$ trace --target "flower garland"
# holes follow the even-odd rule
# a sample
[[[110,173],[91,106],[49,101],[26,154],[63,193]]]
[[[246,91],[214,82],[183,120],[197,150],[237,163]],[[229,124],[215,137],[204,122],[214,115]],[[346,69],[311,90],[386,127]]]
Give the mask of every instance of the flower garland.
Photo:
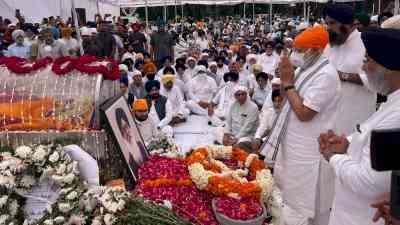
[[[104,79],[111,80],[118,80],[120,75],[119,74],[119,66],[118,62],[112,59],[105,59],[101,60],[94,56],[89,56],[85,55],[80,57],[73,58],[68,56],[55,59],[52,66],[52,70],[55,74],[60,75],[64,75],[70,72],[75,69],[83,73],[92,74],[102,74],[104,77]],[[50,58],[46,58],[37,60],[30,66],[27,60],[22,58],[14,57],[0,57],[0,65],[4,65],[12,72],[16,74],[28,74],[34,72],[51,64],[54,61]],[[105,63],[108,65],[99,65],[93,66],[89,64],[98,63]],[[64,63],[68,63],[67,65],[63,67]]]
[[[53,62],[52,69],[53,72],[58,75],[64,75],[71,72],[73,69],[74,71],[77,61],[75,58],[67,56],[68,57],[61,57],[57,59]],[[67,65],[64,65],[65,64]]]
[[[52,61],[52,59],[48,57],[46,58],[40,59],[34,62],[33,64],[29,65],[29,63],[26,59],[15,57],[1,57],[0,60],[0,65],[4,65],[12,72],[18,74],[28,74],[43,68],[49,65]]]
[[[261,198],[262,200],[266,200],[272,191],[274,183],[270,170],[266,169],[263,161],[259,160],[257,155],[253,154],[249,154],[243,150],[229,147],[210,145],[211,146],[202,147],[195,149],[186,159],[186,160],[191,178],[196,185],[201,190],[205,190],[219,196],[252,197]],[[239,165],[240,169],[233,170],[220,161],[218,161],[227,159],[237,160]]]

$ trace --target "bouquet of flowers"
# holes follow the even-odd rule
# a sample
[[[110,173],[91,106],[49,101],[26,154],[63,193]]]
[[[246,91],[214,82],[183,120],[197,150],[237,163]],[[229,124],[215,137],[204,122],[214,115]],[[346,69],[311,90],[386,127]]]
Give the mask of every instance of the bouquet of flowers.
[[[148,143],[147,148],[151,155],[159,155],[174,158],[172,157],[176,157],[180,156],[180,151],[179,147],[175,144],[174,140],[163,133],[161,133],[155,138],[154,138]]]

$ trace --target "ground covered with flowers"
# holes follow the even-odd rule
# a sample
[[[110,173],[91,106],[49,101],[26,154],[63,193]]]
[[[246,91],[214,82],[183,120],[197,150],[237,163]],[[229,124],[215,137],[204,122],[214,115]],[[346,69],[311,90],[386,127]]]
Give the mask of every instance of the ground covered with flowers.
[[[217,225],[218,223],[214,215],[212,207],[212,200],[215,199],[217,211],[233,219],[242,220],[247,220],[252,219],[262,214],[262,209],[260,204],[260,200],[253,196],[241,198],[234,198],[223,195],[219,196],[208,191],[199,189],[191,179],[186,158],[171,158],[154,155],[149,160],[142,164],[139,170],[139,182],[134,191],[134,193],[145,198],[164,205],[171,208],[174,212],[196,224],[207,225]],[[238,168],[238,162],[233,160],[225,160],[229,167]],[[212,164],[207,168],[212,170]]]

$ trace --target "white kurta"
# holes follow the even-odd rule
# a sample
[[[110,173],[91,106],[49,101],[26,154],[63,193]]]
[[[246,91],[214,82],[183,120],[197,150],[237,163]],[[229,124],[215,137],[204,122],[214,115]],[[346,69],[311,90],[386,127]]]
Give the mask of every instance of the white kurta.
[[[191,80],[188,84],[188,88],[194,95],[197,99],[198,101],[209,102],[211,101],[215,94],[217,90],[217,85],[214,79],[210,77],[205,74],[200,74],[202,75],[198,75]]]
[[[261,112],[260,115],[260,122],[256,132],[255,137],[257,139],[261,139],[266,132],[268,130],[272,129],[273,124],[278,114],[274,108],[268,108],[265,112]]]
[[[187,118],[190,112],[189,111],[186,107],[186,104],[179,88],[175,86],[170,90],[168,91],[165,89],[163,85],[161,85],[160,94],[164,96],[168,99],[167,105],[170,104],[171,108],[171,113],[172,117],[176,117],[179,116],[183,118]]]
[[[237,83],[233,83],[229,85],[227,84],[219,90],[217,94],[212,101],[213,103],[217,105],[215,112],[215,115],[220,118],[226,118],[228,113],[231,106],[234,102],[235,100],[233,90],[236,84]]]
[[[384,194],[390,192],[391,172],[377,172],[371,168],[370,153],[370,139],[371,131],[375,129],[388,129],[400,127],[400,90],[397,91],[389,95],[386,103],[382,104],[378,112],[374,113],[371,117],[360,126],[360,132],[354,133],[351,137],[351,142],[347,154],[341,155],[335,155],[330,159],[330,163],[334,169],[336,176],[335,197],[329,225],[384,225],[382,220],[377,223],[372,223],[372,218],[376,210],[369,206],[378,200]]]
[[[158,135],[158,131],[157,127],[154,122],[151,118],[148,118],[148,119],[144,121],[140,121],[136,120],[136,123],[140,132],[141,135],[145,143],[146,144],[150,143],[150,141]]]
[[[364,84],[364,86],[359,85],[347,82],[342,82],[342,96],[340,106],[340,116],[338,119],[337,128],[339,133],[348,135],[354,132],[354,127],[358,124],[363,122],[375,112],[376,106],[376,94],[367,89],[368,83],[366,76],[361,70],[366,51],[361,39],[361,34],[358,30],[354,30],[343,45],[326,48],[326,52],[331,64],[340,72],[359,74]]]
[[[264,53],[260,56],[259,60],[259,64],[261,64],[263,68],[263,72],[275,76],[275,70],[276,70],[278,66],[280,61],[280,57],[274,52],[271,56],[266,55],[266,53]]]
[[[316,207],[320,205],[318,191],[327,187],[319,187],[318,183],[322,170],[322,162],[317,139],[321,133],[334,128],[337,115],[337,109],[340,99],[340,82],[336,71],[330,64],[321,69],[308,81],[299,94],[304,99],[303,104],[314,111],[318,112],[311,121],[305,122],[300,121],[292,110],[289,120],[286,134],[283,138],[280,150],[277,157],[275,165],[275,176],[277,184],[281,188],[286,209],[290,209],[288,214],[284,215],[287,225],[310,224],[306,221],[312,220],[317,216],[325,211],[329,212],[329,205],[322,208]],[[301,75],[305,75],[315,70],[322,61],[320,61],[306,71]]]
[[[233,103],[229,111],[228,115],[226,119],[225,133],[233,134],[236,138],[240,139],[247,138],[249,141],[253,138],[256,131],[259,120],[259,116],[258,109],[257,105],[248,98],[245,104],[241,105],[237,102]]]

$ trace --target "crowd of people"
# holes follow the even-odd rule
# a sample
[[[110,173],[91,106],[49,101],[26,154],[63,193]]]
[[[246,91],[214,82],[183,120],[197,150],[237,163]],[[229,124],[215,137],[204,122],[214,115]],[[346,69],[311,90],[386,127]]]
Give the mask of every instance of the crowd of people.
[[[19,14],[17,25],[6,19],[0,19],[1,54],[5,56],[15,56],[32,60],[48,57],[73,56],[88,54],[100,57],[110,57],[120,61],[120,91],[130,105],[144,140],[148,142],[160,132],[172,135],[175,125],[186,123],[191,114],[207,117],[208,123],[203,125],[216,127],[215,137],[216,143],[231,146],[238,146],[249,152],[263,155],[269,167],[273,167],[276,181],[282,191],[285,223],[289,225],[337,225],[400,224],[396,219],[390,216],[387,201],[381,198],[390,192],[390,172],[378,172],[371,169],[369,142],[372,129],[400,128],[400,64],[396,56],[400,49],[400,17],[385,12],[378,16],[355,15],[351,6],[340,4],[329,4],[324,9],[321,19],[307,22],[299,18],[274,18],[274,24],[269,25],[259,18],[255,21],[230,17],[214,20],[198,21],[188,20],[167,25],[160,21],[151,29],[138,22],[128,23],[119,19],[110,20],[98,17],[95,22],[89,22],[75,29],[71,21],[65,22],[56,17],[45,18],[40,24],[27,24]],[[374,210],[371,204],[378,209],[373,222]]]

